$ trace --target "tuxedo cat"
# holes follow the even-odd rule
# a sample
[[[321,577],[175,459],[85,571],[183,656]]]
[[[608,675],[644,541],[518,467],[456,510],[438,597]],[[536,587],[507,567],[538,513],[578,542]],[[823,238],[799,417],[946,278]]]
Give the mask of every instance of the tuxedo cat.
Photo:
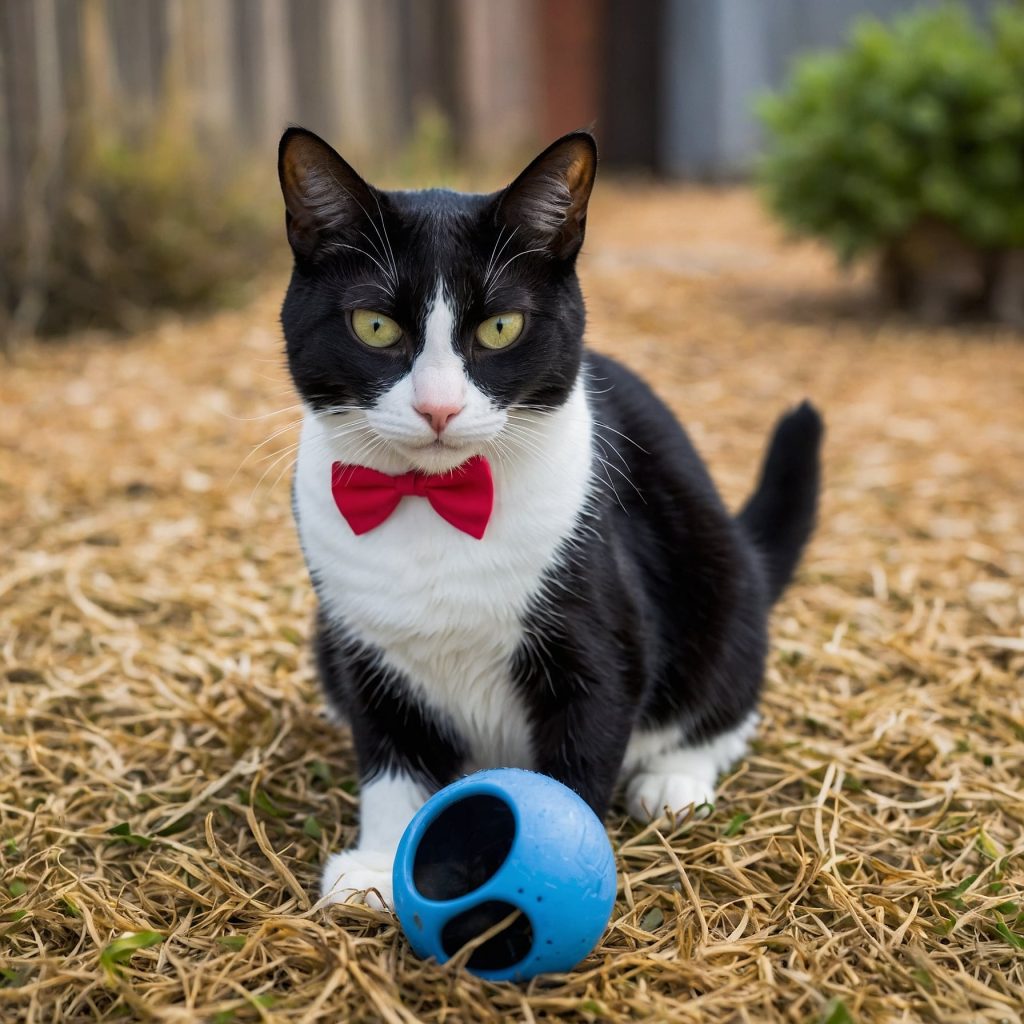
[[[357,846],[329,858],[322,893],[334,902],[370,890],[390,904],[392,860],[406,824],[428,795],[464,773],[486,766],[526,766],[565,782],[603,816],[620,779],[630,813],[644,819],[712,801],[717,776],[742,754],[755,727],[769,610],[789,580],[814,524],[819,477],[820,417],[806,402],[778,422],[755,494],[736,518],[728,513],[683,429],[644,382],[609,358],[584,349],[584,304],[575,270],[596,168],[596,145],[589,133],[570,133],[546,149],[506,188],[494,194],[382,191],[367,184],[324,140],[295,127],[282,137],[278,165],[295,268],[281,312],[290,370],[306,409],[293,489],[294,516],[318,601],[317,658],[327,702],[351,724],[360,773],[360,832]]]

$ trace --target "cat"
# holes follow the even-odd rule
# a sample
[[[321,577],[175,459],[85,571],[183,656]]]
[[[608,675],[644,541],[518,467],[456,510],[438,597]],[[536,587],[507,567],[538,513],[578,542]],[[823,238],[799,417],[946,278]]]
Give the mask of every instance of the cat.
[[[682,427],[644,382],[612,359],[584,348],[585,309],[576,270],[597,163],[596,142],[588,132],[569,133],[546,148],[506,189],[487,195],[440,190],[384,191],[370,186],[322,138],[293,127],[280,140],[279,171],[294,266],[281,314],[290,374],[305,406],[293,486],[293,507],[302,549],[318,600],[315,654],[327,704],[351,724],[360,778],[360,832],[356,846],[330,857],[322,875],[322,898],[392,905],[391,870],[399,838],[429,794],[477,767],[516,766],[538,770],[570,786],[602,817],[621,779],[630,814],[644,820],[713,801],[717,776],[743,754],[756,725],[770,609],[790,579],[816,519],[822,420],[806,401],[778,421],[755,493],[737,517],[730,516]]]

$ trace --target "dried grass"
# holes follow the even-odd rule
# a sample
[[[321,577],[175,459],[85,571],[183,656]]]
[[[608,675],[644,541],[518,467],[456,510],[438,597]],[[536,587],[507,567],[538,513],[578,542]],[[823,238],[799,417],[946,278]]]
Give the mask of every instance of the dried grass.
[[[1024,597],[1024,348],[1020,337],[977,329],[937,332],[874,317],[857,280],[839,280],[819,250],[783,247],[746,192],[604,190],[594,211],[585,273],[594,342],[645,372],[684,418],[732,503],[747,492],[769,423],[785,404],[808,393],[828,412],[827,485],[820,530],[801,574],[777,612],[763,723],[755,750],[723,785],[713,817],[642,830],[617,815],[610,820],[622,890],[605,941],[575,972],[522,986],[489,983],[413,958],[390,918],[359,907],[312,910],[309,899],[324,855],[352,840],[356,824],[350,739],[323,718],[306,650],[312,601],[289,519],[286,456],[294,414],[280,367],[275,312],[281,281],[252,309],[189,324],[173,322],[118,347],[90,337],[64,348],[32,348],[0,377],[0,672],[4,673],[0,793],[0,1017],[5,1021],[541,1021],[1020,1021],[1024,992]],[[242,464],[247,449],[283,426],[283,432]],[[140,947],[110,946],[128,932]]]

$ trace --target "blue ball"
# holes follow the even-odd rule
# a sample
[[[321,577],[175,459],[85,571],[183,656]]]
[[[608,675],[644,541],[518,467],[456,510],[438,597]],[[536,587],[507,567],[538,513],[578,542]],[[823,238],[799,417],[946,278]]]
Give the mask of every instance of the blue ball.
[[[491,980],[526,980],[540,973],[569,971],[593,949],[608,924],[617,888],[614,854],[601,821],[576,793],[547,776],[514,768],[484,770],[455,782],[434,795],[412,819],[399,844],[393,874],[395,912],[416,955],[445,962],[466,943],[519,910],[518,919],[474,950],[466,965],[475,974]]]

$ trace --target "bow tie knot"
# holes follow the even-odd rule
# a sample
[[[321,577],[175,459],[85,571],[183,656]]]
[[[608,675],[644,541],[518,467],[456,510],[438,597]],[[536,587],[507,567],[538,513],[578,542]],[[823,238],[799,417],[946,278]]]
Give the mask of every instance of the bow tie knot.
[[[340,463],[332,464],[331,491],[337,508],[357,535],[366,533],[380,525],[393,513],[403,498],[412,497],[425,498],[439,516],[461,531],[479,539],[483,537],[493,509],[493,481],[488,461],[481,456],[475,456],[448,473],[434,474],[412,471],[392,476],[366,467]]]
[[[409,472],[391,478],[396,491],[403,497],[412,496],[427,497],[428,493],[425,474],[421,474],[414,472]]]

